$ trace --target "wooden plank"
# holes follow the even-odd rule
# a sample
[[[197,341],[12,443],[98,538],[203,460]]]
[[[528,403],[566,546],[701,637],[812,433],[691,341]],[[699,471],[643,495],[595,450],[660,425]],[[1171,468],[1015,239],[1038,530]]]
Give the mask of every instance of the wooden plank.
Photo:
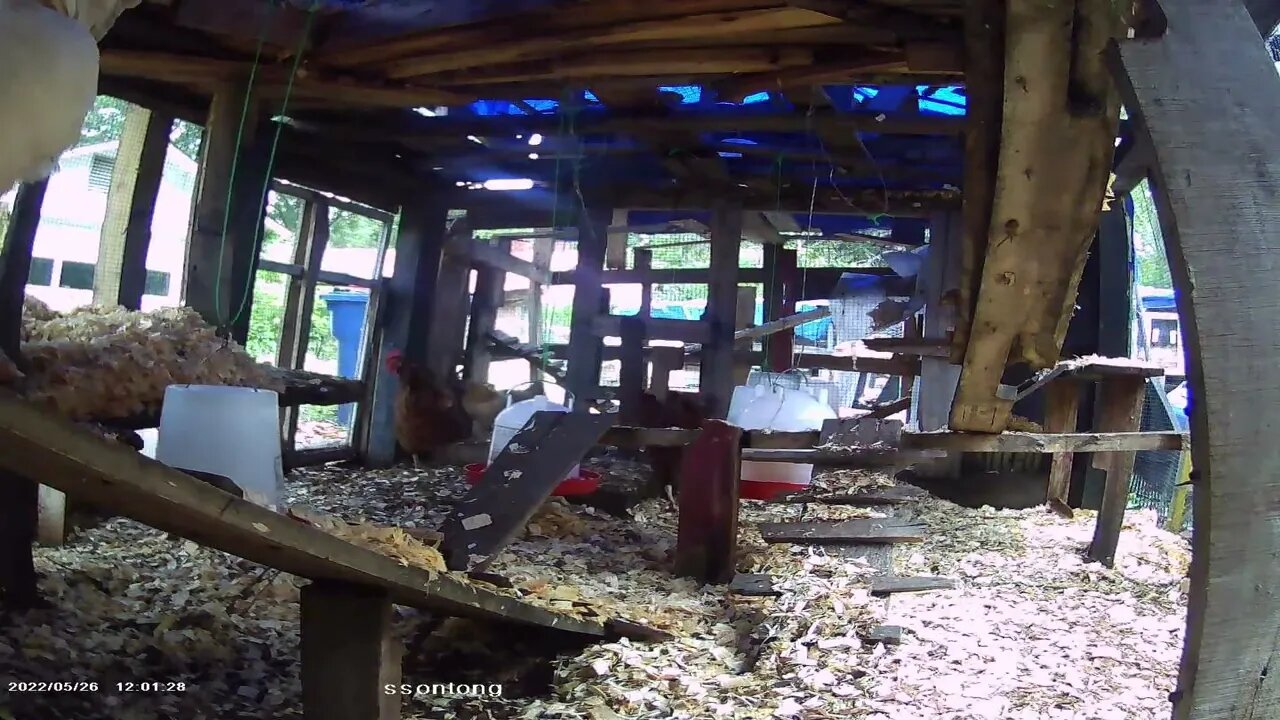
[[[890,467],[936,457],[943,457],[943,452],[930,450],[920,451],[903,451],[891,448],[821,448],[799,449],[757,448],[745,448],[742,454],[743,461],[762,462],[779,462],[811,464],[829,467],[869,468],[882,467]]]
[[[739,453],[742,430],[723,421],[710,419],[704,422],[697,440],[686,450],[680,467],[679,502],[675,572],[678,576],[690,577],[705,583],[719,584],[729,582],[735,575],[737,546],[740,466]]]
[[[146,282],[146,260],[151,240],[151,226],[163,173],[170,133],[175,118],[152,111],[148,117],[137,165],[136,177],[132,190],[121,258],[121,270],[117,300],[120,305],[132,310],[140,310]]]
[[[22,609],[34,606],[39,599],[31,545],[37,534],[39,492],[36,480],[8,472],[0,472],[0,603],[9,608]],[[25,365],[20,352],[25,287],[29,276],[33,247],[48,182],[19,185],[0,257],[0,349],[21,368]]]
[[[776,245],[766,245],[764,249],[763,267],[766,273],[764,302],[766,319],[773,321],[795,315],[798,273],[796,251],[784,249]],[[782,372],[790,368],[794,343],[794,332],[766,335],[764,351],[768,369],[773,372]]]
[[[847,494],[812,495],[807,493],[787,496],[774,501],[785,503],[811,503],[831,505],[847,505],[863,507],[872,507],[880,505],[895,505],[913,503],[929,496],[927,492],[913,486],[904,485],[881,488],[875,488]]]
[[[751,574],[737,573],[728,587],[731,594],[749,597],[778,597],[783,594],[774,588],[772,577],[766,574]]]
[[[879,445],[897,448],[903,429],[902,421],[863,417],[824,420],[819,435],[821,445],[839,447],[867,447]]]
[[[1280,189],[1280,88],[1275,83],[1275,69],[1254,24],[1238,1],[1166,0],[1160,3],[1169,23],[1162,39],[1121,42],[1119,82],[1127,108],[1153,140],[1157,182],[1153,187],[1178,299],[1187,351],[1193,434],[1192,462],[1198,477],[1193,495],[1195,520],[1186,638],[1178,684],[1172,695],[1176,720],[1228,717],[1271,717],[1280,714],[1280,674],[1271,670],[1278,650],[1275,634],[1259,630],[1280,625],[1280,574],[1275,573],[1275,559],[1280,552],[1280,517],[1271,509],[1280,490],[1280,449],[1273,432],[1280,423],[1280,398],[1269,374],[1280,339],[1280,319],[1271,309],[1280,269],[1276,228],[1280,220],[1280,207],[1270,200]],[[1246,103],[1222,103],[1222,87],[1256,87]],[[1242,172],[1241,158],[1250,158]]]
[[[710,282],[711,272],[709,268],[672,268],[654,269],[637,267],[631,269],[605,271],[600,276],[600,282],[607,285],[653,283],[676,284],[704,284]],[[799,272],[794,276],[796,300],[825,299],[839,282],[842,275],[849,270],[843,268],[805,268],[805,296],[799,296]],[[739,268],[739,283],[758,283],[767,284],[775,273],[774,268],[767,265],[762,268]],[[891,267],[860,267],[855,270],[860,274],[895,277]],[[573,283],[573,272],[552,272],[552,284],[564,285]],[[782,254],[777,273],[790,272],[782,263],[787,256]],[[787,313],[794,314],[794,307]]]
[[[653,284],[649,282],[641,283],[641,303],[638,313],[639,317],[647,318],[651,317],[652,306]],[[636,271],[652,271],[652,250],[643,248],[635,248],[634,253],[634,263]]]
[[[540,355],[544,354],[541,350],[543,338],[543,319],[542,294],[545,283],[539,283],[531,280],[528,308],[530,345],[539,349]],[[533,258],[533,264],[538,271],[544,270],[550,273],[550,267],[555,245],[555,237],[540,237],[533,240],[534,249]],[[539,381],[542,373],[536,365],[530,364],[530,381]]]
[[[754,321],[756,302],[756,288],[752,286],[744,286],[740,285],[737,290],[735,313],[735,330],[734,334],[735,362],[733,370],[733,382],[735,387],[746,385],[751,371],[751,363],[738,359],[737,353],[743,351],[750,351],[752,347],[751,339],[739,335],[749,332]]]
[[[1172,431],[1140,432],[1108,431],[1064,433],[1039,433],[1007,432],[997,435],[985,433],[938,432],[920,433],[904,432],[901,441],[903,449],[933,449],[951,452],[1039,453],[1044,454],[1060,453],[1137,451],[1154,450],[1180,450],[1187,445],[1187,434]]]
[[[613,210],[612,222],[607,233],[605,265],[609,270],[620,270],[626,268],[627,252],[630,233],[627,218],[629,212],[625,209],[617,209]]]
[[[398,381],[385,367],[385,358],[391,350],[401,350],[406,361],[421,365],[425,363],[427,352],[426,335],[433,301],[432,294],[440,268],[445,241],[447,208],[425,196],[406,204],[402,211],[395,249],[394,272],[385,285],[386,310],[375,373],[370,380],[374,383],[364,461],[374,467],[389,467],[395,462],[396,448],[394,423]]]
[[[302,369],[306,362],[311,334],[316,296],[317,277],[329,238],[329,207],[324,203],[307,201],[304,207],[301,232],[297,242],[295,259],[303,268],[303,276],[289,279],[277,363],[283,368]],[[300,410],[297,406],[285,406],[282,415],[285,431],[285,448],[294,449]]]
[[[471,231],[465,220],[456,220],[449,229],[435,284],[430,315],[425,337],[423,365],[440,378],[455,377],[463,355],[471,270],[469,255],[461,254],[462,244],[456,242],[457,237],[470,237]]]
[[[704,321],[685,320],[669,318],[636,318],[644,325],[647,338],[665,340],[676,340],[695,343],[706,340],[708,330]],[[623,316],[605,315],[595,318],[592,324],[594,333],[599,337],[621,337]]]
[[[870,591],[875,597],[907,592],[920,592],[936,590],[953,589],[956,584],[953,579],[942,577],[913,577],[880,576],[871,578],[870,585]]]
[[[481,480],[454,509],[441,528],[444,538],[441,550],[449,567],[456,570],[481,568],[522,532],[529,521],[568,473],[598,441],[613,420],[609,415],[580,412],[564,413],[543,411],[535,414],[533,418],[488,466]]]
[[[184,302],[198,312],[205,321],[219,328],[229,325],[245,287],[233,285],[238,264],[235,257],[252,249],[255,238],[243,235],[245,228],[230,220],[240,215],[249,195],[259,195],[241,162],[258,147],[253,142],[259,129],[256,100],[246,97],[247,89],[238,83],[226,82],[218,87],[211,102],[202,146],[200,167],[185,270]]]
[[[458,252],[467,256],[475,267],[489,267],[508,273],[519,275],[539,284],[549,284],[553,278],[551,272],[544,268],[540,268],[532,262],[512,256],[509,250],[511,239],[506,239],[506,245],[491,245],[462,236],[454,238],[453,243],[464,243],[469,245],[465,248],[457,247]]]
[[[734,336],[736,340],[763,338],[783,331],[792,330],[798,326],[830,316],[830,307],[821,307],[799,313],[792,314],[777,320],[773,320],[758,326],[737,331]]]
[[[577,252],[577,264],[573,277],[574,291],[570,329],[570,345],[567,374],[568,389],[575,395],[575,407],[583,407],[587,397],[599,384],[602,345],[599,334],[594,330],[604,292],[601,277],[607,240],[607,231],[613,211],[607,208],[592,208],[580,215]]]
[[[734,386],[734,340],[739,260],[742,231],[742,208],[730,203],[719,203],[713,208],[711,226],[711,254],[707,304],[703,319],[708,330],[700,368],[699,391],[703,398],[709,417],[725,418]]]
[[[141,156],[147,140],[150,112],[145,108],[130,104],[125,111],[106,199],[106,212],[101,223],[93,281],[93,302],[97,305],[111,306],[117,304],[120,296],[120,284],[122,279],[124,247],[131,214],[131,203],[139,177]],[[168,142],[166,129],[160,149],[162,166],[163,154]],[[153,178],[158,186],[158,176]]]
[[[978,296],[950,424],[954,430],[1000,432],[1008,423],[1013,402],[997,393],[1006,365],[1023,361],[1034,369],[1052,366],[1058,359],[1089,245],[1097,231],[1118,121],[1119,101],[1101,55],[1119,28],[1108,0],[1085,0],[1079,8],[1046,1],[1038,3],[1009,3],[1008,14],[1004,123],[995,200]]]
[[[392,632],[393,610],[390,596],[386,591],[330,582],[313,582],[303,588],[301,594],[301,673],[304,719],[309,720],[399,720],[402,695],[383,691],[400,684],[402,644]]]
[[[862,416],[862,419],[874,419],[887,418],[900,412],[908,410],[912,407],[913,400],[912,396],[907,396],[872,408],[869,412]]]
[[[621,321],[622,357],[619,381],[620,420],[629,425],[639,425],[641,413],[640,401],[645,390],[647,370],[644,355],[646,336],[644,320],[638,317],[624,317]]]
[[[478,269],[475,289],[473,293],[465,347],[463,378],[487,383],[490,363],[490,334],[496,324],[498,312],[503,303],[506,274],[499,266],[488,265]],[[493,248],[501,255],[509,257],[512,239],[499,239],[498,247],[478,244],[472,249]]]
[[[965,357],[975,305],[981,283],[990,230],[1001,144],[1004,95],[1006,0],[965,0],[963,18],[966,79],[966,112],[965,153],[962,208],[961,261],[951,359],[954,364],[961,364]]]
[[[866,634],[861,637],[862,641],[868,643],[876,643],[886,645],[900,645],[903,632],[903,628],[899,626],[879,625],[870,629]]]
[[[193,477],[152,460],[123,445],[104,440],[7,393],[0,393],[0,469],[25,475],[38,474],[42,482],[95,505],[202,544],[309,579],[338,581],[387,589],[393,602],[445,615],[524,623],[599,636],[604,629],[596,623],[560,615],[459,582],[447,575],[400,565],[396,560],[349,543],[289,517],[229,495]]]
[[[941,338],[866,338],[861,341],[867,349],[879,352],[887,352],[924,357],[938,358],[949,357],[950,342]]]
[[[1104,469],[1107,476],[1094,536],[1088,552],[1088,557],[1108,567],[1112,567],[1128,501],[1135,459],[1134,452],[1126,447],[1123,452],[1112,451],[1096,455],[1094,459],[1095,466]],[[1097,424],[1099,431],[1120,434],[1134,431],[1140,427],[1147,381],[1139,378],[1112,378],[1101,383],[1099,390],[1099,415]]]
[[[831,522],[762,523],[759,528],[763,541],[770,543],[789,542],[799,544],[886,544],[923,542],[925,527],[921,524],[889,519],[865,519]]]
[[[1049,433],[1071,433],[1077,430],[1078,414],[1080,399],[1080,386],[1066,381],[1060,380],[1049,385],[1046,392],[1044,430]],[[1062,452],[1053,454],[1050,467],[1046,500],[1051,503],[1056,502],[1068,507],[1067,503],[1070,487],[1073,453]]]

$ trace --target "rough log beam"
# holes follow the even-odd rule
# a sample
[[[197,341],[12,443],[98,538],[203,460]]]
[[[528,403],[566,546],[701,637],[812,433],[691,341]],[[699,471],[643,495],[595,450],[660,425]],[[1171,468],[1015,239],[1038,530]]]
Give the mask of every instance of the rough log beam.
[[[1035,368],[1048,367],[1057,362],[1090,242],[1097,231],[1118,121],[1119,102],[1103,58],[1103,51],[1116,34],[1111,5],[1105,0],[1082,0],[1079,6],[1046,1],[1011,3],[1008,12],[1005,99],[1000,160],[985,263],[950,424],[956,430],[1000,433],[1008,424],[1013,401],[996,395],[1008,363],[1025,362]]]
[[[1194,466],[1198,476],[1194,494],[1195,518],[1186,639],[1177,689],[1171,694],[1176,720],[1280,717],[1280,674],[1273,669],[1280,646],[1274,628],[1280,625],[1280,578],[1274,560],[1280,553],[1280,516],[1275,509],[1280,492],[1280,449],[1273,432],[1280,424],[1280,391],[1270,377],[1280,343],[1280,317],[1274,311],[1280,268],[1280,207],[1273,201],[1280,189],[1280,88],[1257,27],[1238,0],[1163,0],[1168,29],[1163,38],[1120,43],[1120,86],[1129,112],[1139,117],[1153,147],[1153,189],[1176,289],[1188,357]],[[1251,88],[1248,102],[1223,102],[1223,88]],[[1260,0],[1249,5],[1256,10],[1267,3]]]

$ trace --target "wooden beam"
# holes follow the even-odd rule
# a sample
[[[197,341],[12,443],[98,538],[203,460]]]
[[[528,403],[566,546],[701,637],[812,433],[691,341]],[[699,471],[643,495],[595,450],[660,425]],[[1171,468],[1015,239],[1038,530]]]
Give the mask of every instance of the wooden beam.
[[[922,459],[942,456],[942,452],[906,452],[892,448],[827,448],[793,449],[748,448],[743,450],[742,460],[754,462],[776,462],[810,464],[832,467],[866,468],[889,467]]]
[[[444,538],[442,552],[450,570],[482,569],[522,532],[531,518],[612,423],[611,416],[584,412],[567,413],[539,411],[486,468],[482,478],[455,507],[441,528]]]
[[[1124,451],[1102,452],[1094,456],[1094,464],[1107,472],[1102,501],[1088,557],[1112,568],[1128,502],[1135,460],[1134,451],[1122,447]],[[1140,429],[1147,380],[1139,378],[1113,378],[1100,383],[1099,398],[1100,413],[1098,423],[1098,431],[1118,434],[1131,433]],[[1181,450],[1184,443],[1180,443],[1177,449]]]
[[[0,472],[0,605],[19,610],[33,607],[38,601],[37,579],[32,552],[32,544],[36,537],[38,517],[38,486],[36,480],[11,472]],[[20,352],[25,287],[29,276],[33,247],[48,182],[19,185],[0,258],[0,349],[21,368],[25,365]]]
[[[902,433],[902,449],[933,449],[954,452],[1014,453],[1089,453],[1162,450],[1182,450],[1188,442],[1186,434],[1176,432],[1157,431],[1149,432],[1125,431],[1100,431],[1087,433],[1042,433],[1006,432],[1001,434],[954,432]]]
[[[679,284],[704,284],[710,282],[711,273],[709,268],[644,269],[639,267],[628,270],[604,271],[600,277],[601,284],[636,284],[645,282]],[[839,281],[841,275],[849,270],[845,268],[806,268],[807,285],[814,286],[815,297],[798,299],[819,299],[821,293],[829,294]],[[773,268],[767,266],[763,268],[740,268],[738,278],[741,283],[766,283],[772,273]],[[894,276],[892,269],[887,267],[856,268],[857,273],[885,276]],[[551,284],[572,284],[572,272],[553,272]],[[798,297],[798,276],[795,289]],[[785,272],[785,268],[780,268],[778,272]]]
[[[467,313],[471,266],[469,255],[462,253],[475,243],[457,243],[457,237],[471,238],[471,230],[465,219],[455,221],[449,228],[431,303],[430,317],[426,332],[423,363],[439,378],[455,377],[458,366],[463,359],[465,338],[464,329]]]
[[[537,267],[534,263],[515,257],[508,251],[504,251],[502,245],[492,245],[466,238],[459,237],[454,240],[452,249],[469,257],[474,266],[487,266],[508,273],[519,275],[540,284],[549,284],[552,280],[552,273],[547,269]],[[507,239],[506,247],[510,247],[510,239]],[[466,243],[465,248],[459,246]]]
[[[529,331],[530,344],[535,347],[541,347],[543,331],[543,319],[542,294],[545,283],[530,280],[530,297],[528,305]],[[533,240],[534,249],[533,262],[535,269],[539,272],[545,271],[549,273],[554,249],[555,238],[550,237],[541,237]],[[530,381],[538,381],[541,377],[541,371],[531,362],[530,367]]]
[[[937,358],[949,357],[950,344],[945,339],[919,338],[866,338],[862,342],[867,349],[879,352],[887,352],[924,357]]]
[[[445,615],[528,624],[597,636],[604,632],[600,624],[555,613],[459,581],[450,576],[400,564],[392,558],[347,542],[297,520],[230,495],[191,476],[149,459],[123,444],[107,442],[65,420],[5,393],[0,395],[0,468],[25,475],[38,474],[42,482],[100,507],[231,554],[313,580],[330,580],[385,589],[393,602]]]
[[[768,543],[789,542],[799,544],[820,544],[824,545],[916,543],[923,542],[925,527],[921,524],[887,517],[887,519],[864,519],[833,522],[826,521],[779,523],[762,523],[759,528],[763,540]]]
[[[140,310],[146,282],[146,262],[151,240],[151,227],[169,145],[169,136],[175,118],[152,111],[148,115],[137,162],[136,174],[128,207],[127,223],[125,227],[117,303],[132,310]]]
[[[678,576],[691,577],[702,583],[720,584],[729,582],[736,573],[740,468],[739,451],[742,429],[719,420],[710,419],[705,421],[696,441],[686,450],[680,470],[679,499],[680,506],[675,564],[675,572]]]
[[[447,208],[425,194],[403,208],[396,240],[394,273],[385,284],[386,311],[375,375],[371,378],[374,388],[365,461],[373,467],[389,467],[394,463],[396,451],[394,423],[398,381],[385,367],[385,358],[390,350],[401,350],[408,361],[422,366],[429,351],[425,341],[433,300],[432,295],[440,269],[446,237]]]
[[[400,685],[402,644],[392,632],[393,608],[387,591],[331,582],[313,582],[303,588],[301,594],[301,668],[304,720],[353,720],[358,717],[373,720],[399,720],[402,695],[384,690]]]
[[[490,362],[489,336],[495,326],[498,312],[503,304],[506,274],[499,266],[482,263],[483,267],[478,268],[475,287],[472,297],[465,349],[463,378],[480,382],[487,382]],[[509,238],[499,240],[497,247],[477,242],[471,247],[473,261],[477,258],[476,250],[493,249],[495,256],[504,256],[516,260],[509,252],[513,241]]]
[[[601,279],[607,240],[607,230],[613,214],[611,208],[591,208],[580,216],[577,253],[577,265],[574,277],[574,292],[570,332],[569,362],[567,372],[568,389],[574,394],[576,407],[583,407],[587,397],[599,384],[602,342],[595,330],[595,324],[604,295]]]
[[[1163,38],[1119,43],[1119,83],[1127,108],[1150,134],[1155,160],[1153,189],[1177,294],[1188,359],[1195,479],[1193,552],[1183,658],[1173,699],[1175,720],[1199,720],[1218,717],[1268,717],[1280,712],[1280,674],[1271,670],[1279,648],[1275,635],[1258,630],[1280,625],[1280,574],[1275,573],[1275,559],[1280,553],[1280,517],[1271,509],[1280,491],[1280,448],[1271,429],[1280,425],[1280,388],[1266,380],[1280,341],[1280,325],[1271,309],[1280,277],[1280,249],[1274,229],[1280,221],[1280,207],[1268,199],[1280,191],[1280,88],[1275,82],[1275,69],[1252,20],[1238,1],[1164,0],[1160,5],[1169,21]],[[1257,87],[1246,103],[1222,103],[1222,87]],[[1248,172],[1242,172],[1240,159],[1249,157]]]
[[[1046,388],[1044,430],[1049,433],[1074,433],[1078,428],[1078,415],[1081,389],[1078,384],[1065,380],[1058,380]],[[1073,456],[1070,452],[1053,453],[1050,468],[1046,500],[1051,503],[1056,502],[1068,507]]]
[[[1119,101],[1101,55],[1118,30],[1109,1],[1085,0],[1079,9],[1047,1],[1038,3],[1010,3],[1008,13],[1005,107],[998,180],[979,295],[949,426],[958,430],[1001,432],[1008,422],[1013,402],[996,395],[1007,364],[1021,361],[1036,369],[1052,366],[1058,359],[1087,250],[1097,230],[1118,121]]]
[[[709,416],[722,418],[726,416],[734,386],[734,337],[736,321],[739,257],[742,234],[742,209],[728,202],[715,205],[711,223],[711,254],[707,304],[703,320],[708,329],[700,369],[699,391]]]

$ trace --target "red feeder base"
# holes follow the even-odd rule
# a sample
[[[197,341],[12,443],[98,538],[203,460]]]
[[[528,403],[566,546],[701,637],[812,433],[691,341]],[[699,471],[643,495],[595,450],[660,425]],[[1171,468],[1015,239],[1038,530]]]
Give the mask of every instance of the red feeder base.
[[[772,500],[780,496],[805,490],[808,486],[793,483],[748,481],[741,481],[739,491],[741,499],[762,500]]]
[[[574,496],[587,495],[596,491],[599,487],[601,480],[601,474],[582,468],[578,477],[567,479],[558,484],[551,494],[555,496]],[[475,486],[481,479],[487,467],[486,463],[474,463],[464,466],[466,483]]]

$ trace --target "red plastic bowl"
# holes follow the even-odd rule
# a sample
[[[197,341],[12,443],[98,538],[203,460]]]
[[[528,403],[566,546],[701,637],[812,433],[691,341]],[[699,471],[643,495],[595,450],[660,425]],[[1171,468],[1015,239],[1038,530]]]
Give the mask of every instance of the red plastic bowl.
[[[598,473],[582,468],[578,477],[567,479],[558,484],[551,494],[555,496],[575,496],[591,494],[599,488],[602,476]],[[475,463],[464,466],[466,483],[473,486],[479,483],[487,467],[486,463]]]

